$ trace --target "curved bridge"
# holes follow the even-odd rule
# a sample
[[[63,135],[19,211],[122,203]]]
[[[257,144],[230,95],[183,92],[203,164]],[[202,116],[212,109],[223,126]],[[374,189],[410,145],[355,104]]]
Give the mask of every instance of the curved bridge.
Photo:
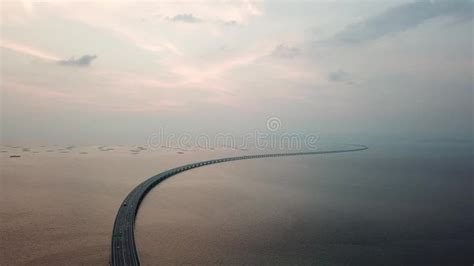
[[[217,163],[221,163],[230,161],[261,158],[272,157],[319,154],[336,153],[359,151],[369,149],[363,145],[355,145],[351,144],[354,148],[342,150],[317,151],[311,152],[281,153],[272,154],[250,155],[209,160],[189,164],[181,166],[165,171],[146,180],[133,189],[128,195],[122,203],[118,211],[115,221],[113,231],[111,247],[111,265],[140,265],[138,254],[135,244],[134,235],[134,224],[136,215],[140,204],[143,199],[150,190],[164,180],[172,176],[191,169]]]

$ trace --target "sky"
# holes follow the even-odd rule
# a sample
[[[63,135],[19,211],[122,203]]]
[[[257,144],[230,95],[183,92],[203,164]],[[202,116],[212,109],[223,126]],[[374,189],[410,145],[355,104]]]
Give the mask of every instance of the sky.
[[[254,130],[264,130],[268,117],[277,117],[281,122],[281,131],[316,133],[323,136],[425,140],[436,139],[460,139],[473,141],[473,1],[329,1],[169,1],[165,2],[135,1],[24,1],[1,1],[1,143],[96,144],[143,143],[153,133],[165,128],[166,132],[217,133],[241,134]]]

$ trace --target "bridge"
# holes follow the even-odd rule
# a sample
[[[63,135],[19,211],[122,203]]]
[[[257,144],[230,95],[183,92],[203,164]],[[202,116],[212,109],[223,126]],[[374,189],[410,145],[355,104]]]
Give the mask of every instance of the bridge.
[[[353,148],[341,150],[313,151],[309,152],[281,153],[253,155],[247,155],[208,160],[184,165],[163,172],[149,178],[134,188],[127,196],[122,203],[117,213],[113,229],[111,248],[111,265],[140,265],[139,258],[135,243],[134,234],[134,225],[137,212],[141,202],[150,190],[164,180],[179,173],[196,168],[218,163],[222,163],[231,161],[262,158],[287,156],[306,155],[337,153],[359,151],[368,149],[368,146],[360,145],[350,144]]]

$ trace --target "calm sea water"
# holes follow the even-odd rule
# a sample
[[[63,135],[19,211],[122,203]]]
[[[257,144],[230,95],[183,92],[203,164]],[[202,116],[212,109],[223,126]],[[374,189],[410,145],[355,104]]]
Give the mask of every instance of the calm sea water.
[[[469,143],[422,143],[418,144],[370,145],[370,149],[361,152],[253,160],[221,164],[190,171],[172,178],[154,189],[145,200],[139,212],[136,227],[136,240],[143,264],[169,263],[178,264],[273,264],[362,265],[470,265],[474,262],[473,247],[473,152]]]

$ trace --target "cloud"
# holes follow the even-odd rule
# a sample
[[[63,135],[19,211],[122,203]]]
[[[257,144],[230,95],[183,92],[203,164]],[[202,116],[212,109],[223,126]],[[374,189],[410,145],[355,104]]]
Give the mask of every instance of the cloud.
[[[84,55],[76,59],[73,57],[69,59],[62,59],[58,56],[34,47],[28,46],[24,44],[19,43],[8,40],[1,40],[0,47],[7,49],[14,52],[30,56],[43,60],[48,61],[52,61],[57,62],[62,65],[79,66],[88,66],[93,60],[98,57],[95,55]]]
[[[48,61],[56,61],[61,59],[57,56],[45,51],[43,51],[34,47],[32,47],[22,44],[7,40],[5,40],[5,39],[1,41],[0,46],[3,48],[19,53],[31,56],[40,59]]]
[[[227,21],[223,21],[223,25],[228,26],[237,26],[240,24],[236,21],[234,20],[231,20]]]
[[[188,14],[184,13],[183,14],[179,14],[174,16],[175,17],[167,17],[166,19],[173,22],[182,23],[202,23],[213,24],[223,26],[230,26],[228,27],[244,25],[243,24],[235,20],[218,19],[214,19],[210,18],[210,19],[201,18],[189,13]]]
[[[176,22],[193,23],[197,23],[202,22],[202,20],[196,17],[191,14],[179,14],[171,18],[170,19],[170,20]]]
[[[346,72],[342,70],[340,70],[333,72],[329,73],[328,78],[330,81],[337,82],[343,82],[352,83],[351,77],[350,77],[349,73]]]
[[[168,51],[175,55],[182,56],[183,52],[175,45],[169,41],[162,38],[154,39],[155,36],[149,34],[141,33],[128,29],[123,28],[125,27],[111,27],[110,29],[117,34],[126,41],[131,43],[137,47],[141,49],[149,51],[154,53],[158,53]]]
[[[84,55],[75,60],[74,56],[69,59],[65,60],[61,60],[58,62],[62,65],[73,66],[88,66],[93,60],[97,58],[97,56],[95,55]]]
[[[291,47],[286,45],[280,44],[274,50],[271,55],[275,57],[283,58],[290,59],[288,58],[293,58],[298,56],[301,54],[301,50],[299,48],[295,47]]]
[[[359,23],[347,26],[345,29],[335,35],[334,39],[339,42],[346,43],[358,43],[377,39],[387,35],[402,32],[419,25],[430,19],[441,17],[451,17],[462,20],[472,19],[473,15],[474,2],[470,0],[436,1],[423,0],[404,4],[389,9],[379,15],[367,19]]]

